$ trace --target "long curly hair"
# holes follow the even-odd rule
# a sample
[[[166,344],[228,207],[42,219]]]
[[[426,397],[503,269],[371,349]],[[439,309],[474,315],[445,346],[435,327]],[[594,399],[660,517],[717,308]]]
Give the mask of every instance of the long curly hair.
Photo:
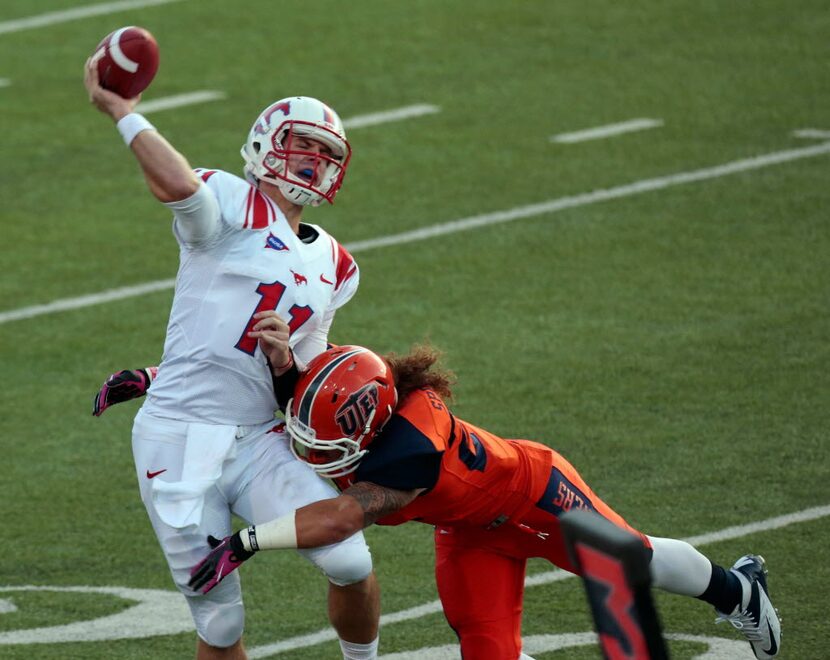
[[[406,355],[400,355],[393,353],[386,354],[384,358],[392,370],[398,395],[399,404],[405,400],[410,393],[417,389],[428,388],[433,390],[445,399],[452,399],[451,387],[456,382],[455,375],[450,371],[435,365],[441,357],[441,352],[427,344],[418,344],[413,346]]]

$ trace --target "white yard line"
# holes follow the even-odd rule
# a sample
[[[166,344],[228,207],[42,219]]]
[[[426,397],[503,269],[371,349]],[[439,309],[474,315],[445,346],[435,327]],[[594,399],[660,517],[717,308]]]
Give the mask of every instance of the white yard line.
[[[157,281],[105,291],[100,293],[59,300],[43,305],[37,305],[7,312],[0,313],[0,323],[4,323],[17,320],[30,318],[46,314],[82,308],[103,303],[139,296],[154,292],[173,288],[175,279]]]
[[[808,128],[809,129],[802,129],[793,131],[792,135],[797,138],[814,139],[818,139],[823,140],[830,139],[830,130],[824,130]]]
[[[93,16],[103,15],[179,1],[180,0],[124,0],[122,1],[96,4],[65,10],[51,12],[23,18],[0,22],[0,34],[10,33],[62,23]]]
[[[386,246],[403,244],[499,223],[504,223],[614,199],[626,197],[684,184],[717,178],[741,172],[749,171],[804,158],[814,157],[830,153],[830,142],[809,147],[769,153],[752,158],[726,163],[722,165],[644,180],[612,188],[559,198],[540,203],[443,223],[384,237],[351,243],[346,247],[354,252]]]
[[[806,158],[816,157],[830,153],[830,142],[807,147],[770,153],[752,158],[729,162],[722,165],[643,180],[620,186],[577,195],[558,198],[544,202],[438,224],[402,233],[345,244],[346,248],[353,253],[429,239],[434,237],[537,216],[690,183],[707,180]],[[79,297],[59,300],[50,303],[0,312],[0,324],[30,318],[49,313],[85,307],[112,301],[125,299],[173,287],[174,279],[168,279],[91,294]]]
[[[752,534],[779,529],[792,524],[816,520],[830,515],[830,505],[811,508],[801,511],[743,525],[731,527],[705,534],[683,539],[692,545],[700,546],[721,541],[742,538]],[[324,629],[314,633],[290,638],[274,643],[247,649],[250,658],[263,658],[338,639],[332,629]],[[419,606],[381,616],[381,626],[414,619],[441,612],[440,602],[436,600]],[[526,587],[538,586],[572,578],[576,575],[559,569],[527,576],[525,583]]]
[[[202,90],[193,92],[179,94],[140,102],[136,107],[135,110],[144,114],[202,103],[225,99],[227,95],[223,92],[211,90]]]
[[[11,80],[6,78],[0,78],[0,88],[7,87],[11,85]]]
[[[630,132],[639,131],[662,126],[664,122],[660,119],[639,118],[626,121],[573,132],[563,133],[549,137],[551,142],[564,143],[573,143],[602,138],[610,137]]]
[[[440,107],[427,104],[417,104],[392,110],[356,116],[343,120],[344,126],[350,129],[358,128],[406,119],[440,112]]]
[[[355,116],[344,120],[344,127],[354,129],[403,120],[439,112],[440,107],[424,104],[401,107],[397,109],[381,112]],[[227,95],[223,92],[210,90],[195,91],[141,102],[135,110],[144,114],[201,103],[225,99]]]

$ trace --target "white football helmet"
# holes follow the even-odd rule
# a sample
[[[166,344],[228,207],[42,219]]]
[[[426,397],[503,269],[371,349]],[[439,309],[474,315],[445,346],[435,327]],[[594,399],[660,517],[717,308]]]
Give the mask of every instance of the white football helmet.
[[[241,150],[246,178],[253,183],[262,180],[278,186],[284,196],[294,204],[318,206],[324,199],[331,204],[340,187],[351,156],[351,150],[340,118],[332,109],[317,99],[302,96],[283,99],[272,104],[263,111],[255,121]],[[301,144],[305,138],[321,143],[330,150],[330,154],[304,150]]]

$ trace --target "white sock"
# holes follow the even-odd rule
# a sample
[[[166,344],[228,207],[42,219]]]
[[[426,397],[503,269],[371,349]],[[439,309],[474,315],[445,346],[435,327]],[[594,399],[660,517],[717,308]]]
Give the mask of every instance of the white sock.
[[[348,642],[341,639],[339,641],[344,660],[377,660],[379,638],[377,636],[373,641],[367,644],[363,644]]]
[[[699,596],[707,589],[712,573],[712,565],[710,560],[688,543],[679,540],[649,536],[653,551],[650,570],[654,586],[673,593],[690,596]]]

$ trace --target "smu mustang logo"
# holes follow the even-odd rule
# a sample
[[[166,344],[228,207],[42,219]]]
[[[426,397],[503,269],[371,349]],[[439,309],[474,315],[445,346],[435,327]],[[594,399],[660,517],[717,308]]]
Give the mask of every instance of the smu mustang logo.
[[[272,105],[262,114],[262,119],[255,125],[254,132],[257,134],[265,134],[269,130],[271,122],[271,118],[274,113],[278,111],[282,112],[284,116],[288,116],[290,112],[290,101],[288,102],[279,102]]]
[[[335,420],[345,437],[353,437],[366,426],[371,414],[375,411],[379,401],[377,385],[374,383],[370,383],[348,397],[346,401],[338,410],[335,416]]]

